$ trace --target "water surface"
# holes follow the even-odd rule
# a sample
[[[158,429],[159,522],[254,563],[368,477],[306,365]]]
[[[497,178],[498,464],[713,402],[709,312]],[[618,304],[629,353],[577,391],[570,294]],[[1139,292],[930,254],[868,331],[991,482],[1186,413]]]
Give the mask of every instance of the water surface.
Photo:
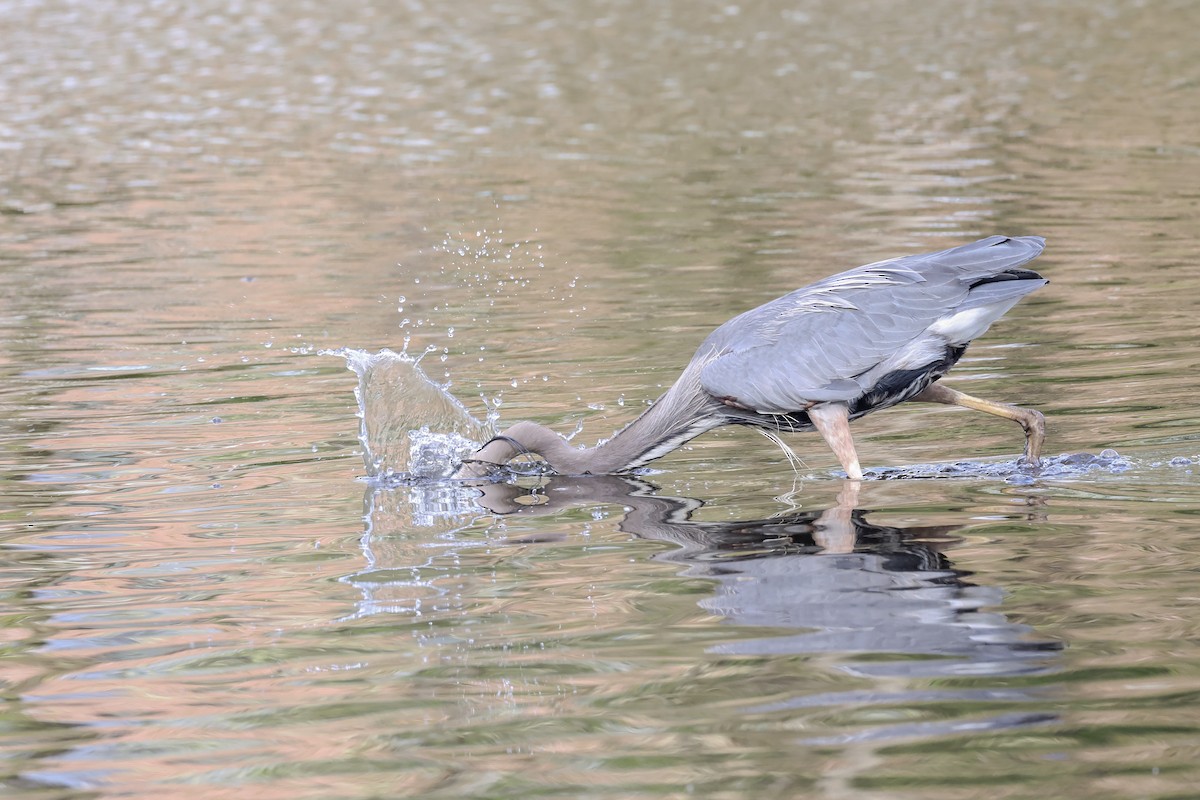
[[[0,2],[0,506],[4,792],[13,798],[734,797],[1189,797],[1200,780],[1200,632],[1198,626],[1200,394],[1194,333],[1200,140],[1198,8],[1186,2],[605,3],[535,2],[373,5],[101,2]],[[994,233],[1046,235],[1050,246],[1036,265],[1052,280],[972,346],[948,384],[1046,412],[1055,471],[1012,481],[1021,435],[1011,424],[956,409],[902,406],[855,423],[860,456],[879,478],[850,491],[820,441],[794,436],[799,468],[750,431],[715,431],[630,479],[521,478],[484,487],[366,482],[354,374],[332,350],[407,352],[455,397],[367,404],[367,414],[406,442],[408,420],[470,437],[487,425],[533,418],[589,444],[627,422],[667,387],[707,332],[730,316],[834,271],[891,256],[945,247]]]

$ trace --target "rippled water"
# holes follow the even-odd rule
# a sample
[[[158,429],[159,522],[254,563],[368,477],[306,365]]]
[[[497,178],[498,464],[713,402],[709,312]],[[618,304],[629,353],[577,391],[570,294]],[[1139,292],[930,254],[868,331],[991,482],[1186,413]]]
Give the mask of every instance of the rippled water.
[[[0,1],[0,579],[1,793],[15,798],[736,797],[1194,797],[1200,778],[1200,526],[1196,229],[1200,167],[1200,8],[1185,2],[604,3],[539,2],[369,5]],[[868,479],[856,491],[815,436],[791,437],[799,468],[750,431],[714,431],[632,478],[567,479],[530,475],[495,483],[388,480],[387,470],[434,477],[450,454],[518,419],[534,418],[588,445],[626,423],[667,387],[707,332],[732,315],[844,267],[997,234],[1044,234],[1050,245],[1036,266],[1052,280],[974,344],[947,383],[1048,414],[1050,463],[1038,476],[1016,467],[1021,435],[1014,425],[957,409],[900,406],[854,424]]]

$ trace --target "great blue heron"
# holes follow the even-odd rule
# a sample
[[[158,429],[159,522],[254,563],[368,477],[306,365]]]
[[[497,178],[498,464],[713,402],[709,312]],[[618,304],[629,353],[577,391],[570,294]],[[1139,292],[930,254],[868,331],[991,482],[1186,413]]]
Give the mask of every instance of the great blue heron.
[[[638,418],[598,446],[580,450],[546,427],[529,421],[519,422],[485,444],[460,466],[458,477],[477,477],[521,454],[539,454],[557,474],[613,474],[633,469],[668,453],[702,433],[729,424],[755,427],[770,435],[817,429],[829,444],[850,479],[861,480],[862,473],[849,428],[848,421],[907,400],[964,406],[1017,422],[1025,431],[1024,460],[1037,467],[1045,433],[1044,415],[1034,410],[979,399],[935,383],[959,360],[969,343],[1027,294],[1048,283],[1039,273],[1021,267],[1044,251],[1044,238],[992,236],[963,246],[869,264],[826,278],[742,314],[721,325],[705,339],[675,384]]]

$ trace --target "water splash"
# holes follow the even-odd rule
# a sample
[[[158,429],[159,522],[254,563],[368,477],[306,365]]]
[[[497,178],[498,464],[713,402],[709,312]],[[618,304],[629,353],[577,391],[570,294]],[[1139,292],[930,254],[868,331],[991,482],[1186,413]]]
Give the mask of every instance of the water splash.
[[[495,414],[491,412],[485,422],[478,421],[444,386],[432,381],[419,366],[419,359],[387,349],[374,353],[348,348],[321,352],[345,358],[347,367],[359,377],[355,390],[364,462],[369,478],[379,484],[421,482],[449,477],[463,457],[473,452],[494,433]]]

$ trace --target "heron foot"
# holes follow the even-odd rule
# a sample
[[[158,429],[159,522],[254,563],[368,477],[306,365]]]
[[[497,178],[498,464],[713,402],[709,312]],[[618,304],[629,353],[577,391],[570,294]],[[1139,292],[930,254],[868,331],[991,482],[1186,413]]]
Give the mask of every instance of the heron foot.
[[[1046,434],[1045,415],[1035,409],[1019,408],[1023,415],[1017,419],[1026,434],[1026,442],[1023,460],[1029,465],[1035,468],[1040,467],[1040,457]]]

